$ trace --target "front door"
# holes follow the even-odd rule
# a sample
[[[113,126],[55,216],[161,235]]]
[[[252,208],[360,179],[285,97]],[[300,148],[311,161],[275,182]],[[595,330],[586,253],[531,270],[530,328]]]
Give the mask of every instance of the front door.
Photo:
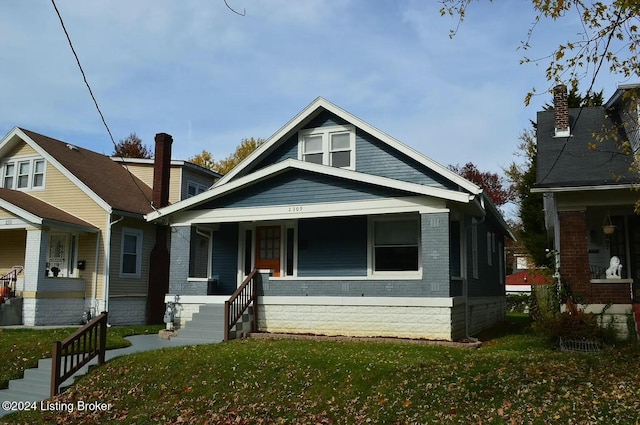
[[[278,277],[280,276],[281,242],[281,226],[258,226],[256,229],[256,256],[255,267],[258,269],[268,269],[273,271],[273,276]]]

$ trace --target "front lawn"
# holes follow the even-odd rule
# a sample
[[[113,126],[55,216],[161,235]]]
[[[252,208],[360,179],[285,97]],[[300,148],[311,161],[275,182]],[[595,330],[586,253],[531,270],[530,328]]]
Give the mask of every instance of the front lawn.
[[[61,341],[75,332],[77,328],[38,329],[22,328],[17,329],[11,328],[0,328],[0,359],[2,363],[0,370],[0,389],[7,388],[9,380],[22,378],[25,369],[37,367],[37,363],[39,359],[51,357],[52,343],[57,340]],[[124,326],[122,327],[109,327],[107,333],[107,349],[127,347],[131,344],[124,337],[132,335],[150,333],[157,333],[163,326]]]
[[[23,412],[3,418],[11,423],[47,424],[112,423],[191,423],[195,424],[316,423],[356,424],[361,423],[505,423],[636,424],[640,419],[640,349],[634,345],[608,349],[600,355],[571,354],[546,347],[544,340],[527,332],[521,318],[512,318],[509,323],[483,336],[491,339],[479,350],[397,343],[279,340],[241,340],[211,345],[167,349],[116,358],[84,377],[72,388],[48,402],[57,403],[58,411]],[[77,411],[81,403],[101,402],[107,410]]]

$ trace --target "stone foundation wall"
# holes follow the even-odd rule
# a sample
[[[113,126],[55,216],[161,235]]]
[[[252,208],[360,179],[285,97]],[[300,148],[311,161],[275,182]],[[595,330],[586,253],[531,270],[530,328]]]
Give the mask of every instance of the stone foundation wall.
[[[133,325],[144,325],[146,322],[146,298],[111,298],[109,301],[109,310],[108,321],[110,325],[118,326]]]
[[[85,300],[82,298],[25,298],[23,301],[23,324],[27,326],[62,325],[82,325],[82,315],[85,308]]]

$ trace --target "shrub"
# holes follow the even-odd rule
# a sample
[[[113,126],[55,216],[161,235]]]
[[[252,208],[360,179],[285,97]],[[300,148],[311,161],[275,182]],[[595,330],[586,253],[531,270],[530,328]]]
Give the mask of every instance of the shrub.
[[[506,299],[506,306],[508,312],[519,313],[528,313],[530,309],[530,305],[531,295],[527,293],[522,294],[507,294]]]
[[[599,341],[605,343],[614,343],[616,340],[616,332],[614,326],[601,326],[599,323],[599,316],[594,314],[588,314],[584,313],[576,314],[571,314],[568,312],[564,312],[554,317],[545,318],[536,322],[534,326],[535,330],[549,337],[555,343],[561,338],[569,340]]]

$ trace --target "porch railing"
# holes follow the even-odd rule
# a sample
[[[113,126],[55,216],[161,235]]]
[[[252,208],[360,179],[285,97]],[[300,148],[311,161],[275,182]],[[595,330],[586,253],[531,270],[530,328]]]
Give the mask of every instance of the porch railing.
[[[225,303],[224,332],[224,340],[228,342],[231,329],[234,327],[247,309],[253,302],[253,330],[257,331],[257,271],[255,268],[246,278],[241,285]]]
[[[1,276],[0,277],[0,297],[8,298],[15,295],[17,278],[22,271],[23,270],[22,266],[14,266],[11,271]]]
[[[105,359],[107,323],[108,315],[107,311],[102,313],[63,341],[54,341],[52,351],[51,384],[50,396],[52,397],[59,394],[59,388],[61,384],[97,356],[99,365],[103,364]]]

